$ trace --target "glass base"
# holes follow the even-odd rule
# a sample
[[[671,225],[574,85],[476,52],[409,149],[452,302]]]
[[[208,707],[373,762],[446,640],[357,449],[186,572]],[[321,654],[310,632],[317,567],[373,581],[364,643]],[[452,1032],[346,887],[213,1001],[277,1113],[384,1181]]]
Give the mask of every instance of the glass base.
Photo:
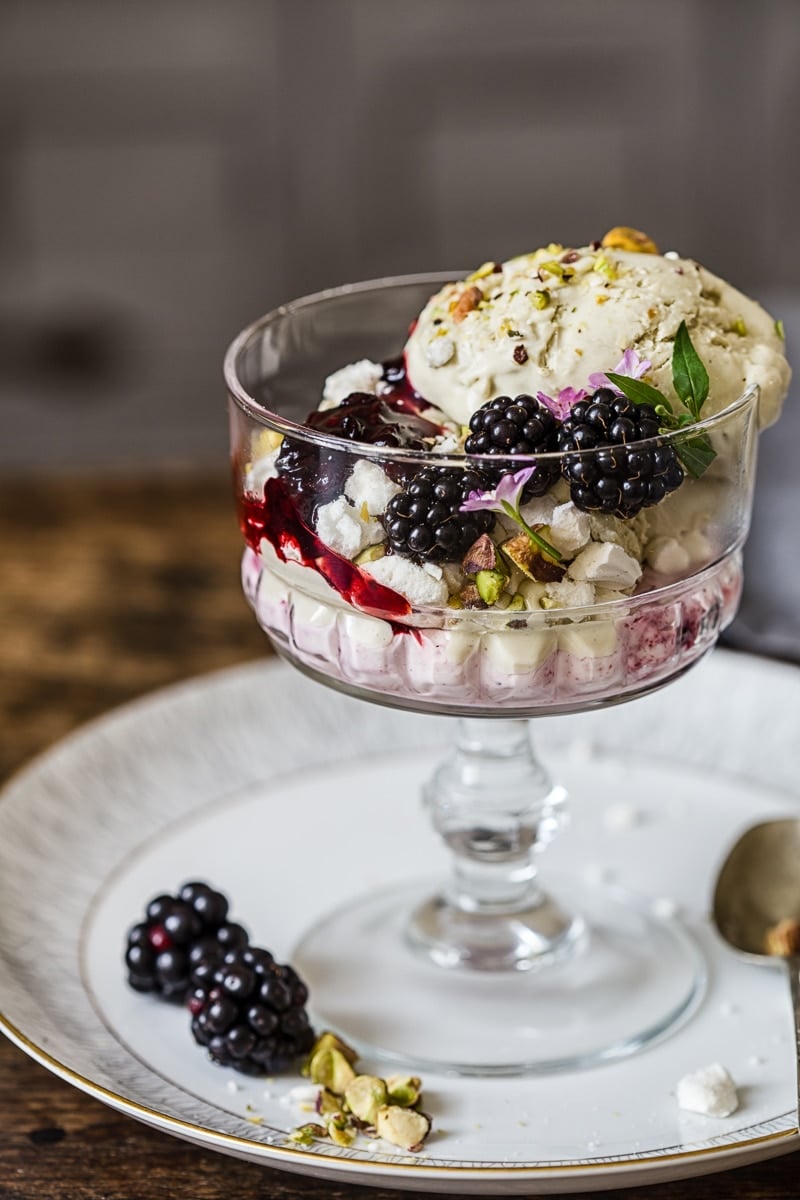
[[[525,971],[571,956],[586,936],[584,919],[570,915],[550,896],[539,894],[537,902],[509,914],[506,910],[495,913],[479,910],[465,912],[442,895],[426,899],[412,912],[406,928],[406,938],[413,949],[425,955],[438,966],[447,968],[464,967],[474,971]]]
[[[691,937],[675,920],[659,917],[648,904],[616,888],[573,880],[548,881],[548,891],[558,912],[560,894],[569,898],[569,908],[586,914],[586,920],[569,920],[547,954],[526,961],[526,970],[471,970],[455,961],[434,963],[408,945],[418,935],[420,914],[431,913],[430,890],[418,884],[363,897],[325,917],[304,936],[291,958],[310,986],[316,1027],[334,1029],[364,1055],[410,1070],[478,1075],[541,1074],[587,1067],[633,1054],[670,1032],[689,1017],[701,999],[707,981],[703,960]]]

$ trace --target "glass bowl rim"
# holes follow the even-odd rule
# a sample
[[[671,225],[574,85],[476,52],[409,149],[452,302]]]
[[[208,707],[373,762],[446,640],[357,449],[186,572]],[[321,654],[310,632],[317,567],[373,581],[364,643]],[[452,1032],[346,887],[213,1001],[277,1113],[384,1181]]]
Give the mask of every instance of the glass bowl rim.
[[[224,357],[223,374],[230,398],[259,424],[286,437],[360,459],[428,464],[435,458],[437,466],[464,468],[467,457],[462,453],[438,453],[434,450],[384,446],[347,439],[324,433],[284,417],[260,404],[246,389],[239,378],[237,363],[240,354],[250,341],[271,324],[298,311],[345,296],[372,291],[383,291],[396,286],[421,284],[442,285],[460,277],[459,272],[428,272],[390,276],[341,285],[311,293],[286,302],[270,310],[244,328],[229,345]],[[712,430],[758,399],[760,391],[758,383],[750,381],[736,398],[723,409],[697,422],[641,440],[625,443],[626,449],[682,444],[698,435]],[[475,466],[498,468],[505,464],[517,470],[533,464],[590,458],[613,447],[601,446],[592,448],[551,451],[541,453],[509,455],[469,455],[468,462]]]

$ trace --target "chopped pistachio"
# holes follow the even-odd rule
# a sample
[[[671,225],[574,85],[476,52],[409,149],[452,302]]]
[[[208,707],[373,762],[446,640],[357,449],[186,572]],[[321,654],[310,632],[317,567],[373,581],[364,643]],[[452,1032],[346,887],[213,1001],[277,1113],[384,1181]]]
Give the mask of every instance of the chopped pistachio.
[[[596,272],[603,274],[610,280],[615,280],[617,277],[617,272],[615,267],[608,259],[601,255],[596,260],[593,269]]]
[[[453,595],[449,597],[447,606],[452,609],[457,610],[463,609],[464,605],[459,595]]]
[[[775,331],[777,335],[781,340],[785,340],[785,336],[784,323],[782,319],[776,319],[774,323]]]
[[[342,1109],[342,1102],[341,1098],[327,1088],[321,1087],[318,1094],[316,1105],[316,1110],[318,1114],[323,1115],[341,1113]]]
[[[345,1100],[349,1109],[356,1117],[370,1125],[375,1124],[378,1109],[386,1105],[388,1097],[387,1085],[383,1079],[372,1075],[364,1074],[355,1077],[345,1091]]]
[[[657,244],[647,234],[631,227],[614,227],[605,234],[601,242],[602,248],[610,248],[657,255],[659,252]]]
[[[496,273],[500,270],[499,265],[492,261],[488,261],[483,264],[467,278],[467,282],[472,283]]]
[[[560,262],[550,260],[539,265],[538,269],[540,276],[542,272],[552,275],[558,279],[562,283],[568,282],[575,273]]]
[[[550,303],[550,293],[545,289],[534,291],[532,299],[533,305],[537,310],[543,310],[547,308]]]
[[[342,1052],[335,1048],[324,1048],[318,1051],[312,1057],[309,1064],[309,1076],[313,1082],[319,1084],[337,1094],[344,1094],[345,1090],[356,1074],[351,1064]]]
[[[395,1105],[388,1105],[378,1110],[376,1124],[378,1135],[387,1141],[409,1151],[415,1151],[420,1149],[431,1128],[430,1118],[416,1110]]]
[[[340,1115],[332,1118],[328,1123],[327,1132],[332,1141],[336,1144],[345,1147],[349,1147],[355,1139],[356,1135],[356,1131],[344,1116]]]
[[[524,596],[519,593],[515,593],[511,598],[510,602],[506,611],[522,611],[527,609],[526,602]]]
[[[503,572],[496,570],[479,570],[475,577],[475,585],[481,599],[488,605],[494,605],[504,589],[507,582],[507,577]]]
[[[739,316],[734,322],[732,327],[734,332],[743,337],[747,335],[747,329],[744,320]]]
[[[462,562],[463,571],[470,576],[480,571],[495,569],[497,560],[496,547],[488,534],[481,534],[470,547],[466,553]]]
[[[500,548],[509,561],[530,579],[542,582],[561,581],[566,569],[539,548],[526,533],[520,533],[502,543]],[[542,530],[542,536],[546,538],[549,532],[548,527],[543,526],[536,529],[536,533]]]
[[[336,1049],[346,1058],[351,1065],[358,1060],[358,1052],[341,1039],[334,1033],[330,1031],[324,1031],[316,1040],[304,1065],[303,1074],[308,1074],[311,1061],[317,1052],[321,1050]]]
[[[459,323],[472,311],[476,309],[480,303],[484,299],[482,291],[476,285],[472,285],[461,292],[458,298],[451,305],[451,311],[454,322]]]
[[[385,556],[386,552],[386,547],[385,543],[380,543],[375,545],[367,547],[356,556],[354,563],[359,566],[368,563],[374,562]]]
[[[404,1076],[398,1075],[387,1078],[386,1084],[390,1104],[397,1105],[401,1107],[412,1107],[418,1102],[421,1092],[421,1078],[414,1076]]]
[[[473,608],[481,609],[486,607],[486,603],[481,597],[476,584],[469,583],[462,588],[460,595],[460,600],[464,608]]]
[[[294,1129],[289,1135],[289,1139],[293,1142],[303,1145],[311,1145],[315,1139],[327,1136],[327,1131],[325,1127],[316,1123],[308,1123]]]

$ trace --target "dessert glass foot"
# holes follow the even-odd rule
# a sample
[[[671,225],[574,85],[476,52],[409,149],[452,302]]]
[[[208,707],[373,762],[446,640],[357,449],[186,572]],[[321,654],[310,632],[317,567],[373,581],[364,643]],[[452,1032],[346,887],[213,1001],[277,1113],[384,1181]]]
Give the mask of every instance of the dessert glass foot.
[[[595,545],[639,545],[645,568],[635,588],[575,593],[575,604],[554,603],[543,585],[504,566],[518,593],[462,605],[457,564],[409,565],[377,541],[385,536],[378,501],[411,486],[432,463],[457,481],[466,469],[464,456],[425,450],[431,412],[409,387],[396,360],[390,361],[376,399],[360,398],[359,421],[386,405],[403,428],[373,445],[358,424],[331,432],[303,425],[327,373],[356,357],[389,361],[407,324],[444,277],[424,276],[338,289],[277,310],[241,334],[227,355],[234,471],[245,550],[241,575],[246,596],[279,653],[319,682],[371,702],[460,718],[453,749],[424,789],[424,802],[453,862],[448,883],[414,883],[414,871],[320,919],[300,942],[293,960],[309,984],[316,1019],[364,1049],[402,1066],[483,1074],[542,1072],[587,1066],[632,1053],[685,1021],[702,995],[705,974],[701,955],[678,920],[655,911],[649,901],[585,879],[539,872],[539,856],[565,819],[564,795],[532,753],[527,718],[617,704],[656,689],[681,675],[710,649],[735,612],[741,587],[741,547],[747,532],[754,470],[756,388],[734,399],[724,411],[692,427],[635,444],[645,453],[679,452],[690,438],[711,463],[655,506],[644,520],[604,526]],[[597,450],[491,460],[495,478],[530,464],[557,483],[578,460],[590,469]],[[677,542],[672,531],[688,528],[692,534]],[[381,796],[374,797],[379,829]]]

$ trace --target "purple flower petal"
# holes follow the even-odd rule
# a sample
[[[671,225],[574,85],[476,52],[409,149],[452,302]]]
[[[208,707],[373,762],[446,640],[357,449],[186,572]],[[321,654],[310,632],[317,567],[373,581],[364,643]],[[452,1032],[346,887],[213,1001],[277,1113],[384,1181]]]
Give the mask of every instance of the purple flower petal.
[[[621,360],[613,369],[613,373],[636,379],[641,378],[652,366],[650,360],[641,360],[635,349],[629,348],[623,352]],[[594,372],[588,376],[588,384],[594,389],[601,388],[610,388],[618,393],[619,389],[615,387],[604,373]]]
[[[542,392],[537,392],[537,398],[552,414],[558,421],[564,421],[569,417],[572,406],[584,398],[586,394],[585,389],[575,389],[571,387],[566,387],[560,391],[556,400]]]
[[[505,513],[508,505],[516,510],[519,504],[523,489],[538,467],[534,465],[514,473],[503,476],[494,490],[471,492],[460,507],[460,511],[467,512],[483,510]]]

